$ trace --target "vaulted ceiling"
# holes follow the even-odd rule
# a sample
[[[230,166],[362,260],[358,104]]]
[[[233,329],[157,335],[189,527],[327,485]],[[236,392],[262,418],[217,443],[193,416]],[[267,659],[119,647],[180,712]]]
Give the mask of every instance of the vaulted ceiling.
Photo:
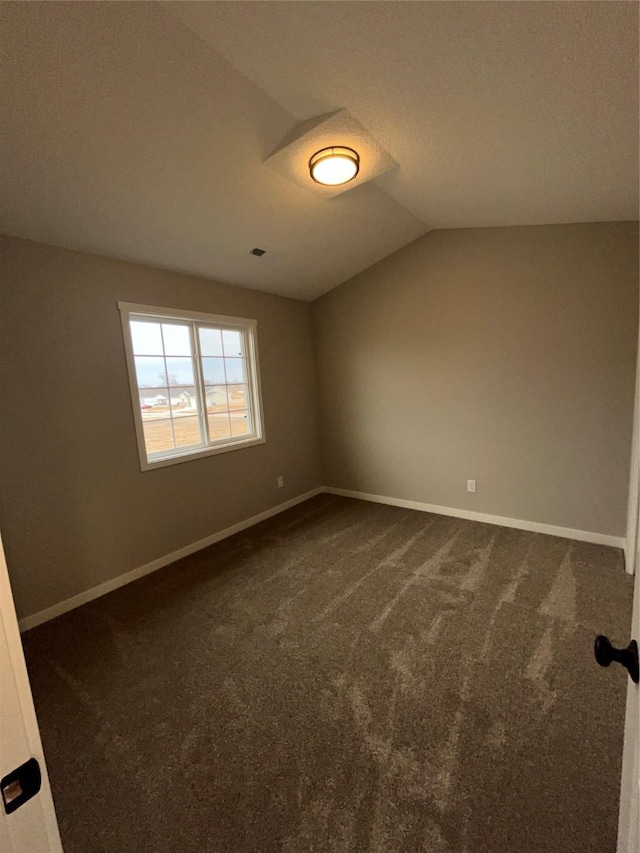
[[[42,242],[123,258],[310,300],[433,228],[638,219],[638,5],[633,3],[325,2],[313,2],[3,3],[0,10],[2,79],[0,90],[2,231]],[[398,166],[331,199],[273,170],[265,161],[300,122],[343,108],[372,135]],[[261,259],[248,254],[254,246],[268,249]]]

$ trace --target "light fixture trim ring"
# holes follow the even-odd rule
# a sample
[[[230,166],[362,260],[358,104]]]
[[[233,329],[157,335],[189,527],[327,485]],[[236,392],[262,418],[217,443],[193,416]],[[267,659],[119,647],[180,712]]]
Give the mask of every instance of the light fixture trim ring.
[[[355,179],[359,173],[360,165],[360,157],[357,151],[347,146],[329,146],[319,150],[313,154],[309,161],[309,169],[312,180],[322,186],[341,186]],[[325,161],[338,157],[341,157],[352,162],[355,167],[354,173],[348,179],[332,184],[326,183],[317,179],[314,174],[314,170],[317,165]]]

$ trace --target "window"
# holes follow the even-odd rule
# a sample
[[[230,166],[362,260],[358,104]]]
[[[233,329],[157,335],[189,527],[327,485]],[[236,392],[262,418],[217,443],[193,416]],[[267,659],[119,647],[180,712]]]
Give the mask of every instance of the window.
[[[144,470],[264,442],[258,368],[256,321],[123,303],[119,303],[121,314],[141,466]]]

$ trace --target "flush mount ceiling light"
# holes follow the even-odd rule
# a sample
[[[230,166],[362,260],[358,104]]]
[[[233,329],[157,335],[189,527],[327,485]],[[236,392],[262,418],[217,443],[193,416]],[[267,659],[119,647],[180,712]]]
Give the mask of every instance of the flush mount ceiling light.
[[[336,186],[344,184],[354,179],[359,171],[360,158],[357,152],[347,147],[334,146],[320,150],[313,155],[309,162],[310,173],[313,180],[317,183],[328,186]]]

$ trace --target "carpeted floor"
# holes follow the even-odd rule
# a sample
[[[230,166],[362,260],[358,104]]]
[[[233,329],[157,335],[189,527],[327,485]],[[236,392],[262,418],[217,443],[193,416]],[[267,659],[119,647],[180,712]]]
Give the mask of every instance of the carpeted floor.
[[[600,631],[624,646],[629,638],[632,586],[616,549],[323,495],[24,635],[24,645],[66,853],[272,853],[371,851],[375,853],[615,853],[626,673],[618,666],[602,670],[593,662],[592,641]]]

